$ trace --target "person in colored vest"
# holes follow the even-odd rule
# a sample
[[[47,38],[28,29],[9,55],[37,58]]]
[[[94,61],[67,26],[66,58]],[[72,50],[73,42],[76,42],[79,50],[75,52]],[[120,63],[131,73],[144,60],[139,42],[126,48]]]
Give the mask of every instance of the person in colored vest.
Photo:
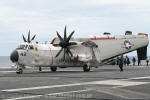
[[[121,72],[123,72],[123,70],[124,58],[122,54],[119,60],[119,67]]]

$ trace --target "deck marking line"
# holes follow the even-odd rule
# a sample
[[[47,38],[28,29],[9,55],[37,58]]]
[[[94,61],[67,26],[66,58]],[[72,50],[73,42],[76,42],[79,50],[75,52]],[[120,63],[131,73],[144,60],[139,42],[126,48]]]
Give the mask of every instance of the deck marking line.
[[[85,85],[92,85],[97,84],[102,85],[100,84],[104,85],[108,85],[121,86],[121,87],[124,86],[122,87],[128,86],[132,86],[146,84],[150,83],[150,82],[135,82],[127,80],[103,80],[101,81],[96,81],[88,82],[78,83],[70,84],[56,85],[44,86],[32,87],[24,88],[12,89],[8,89],[2,90],[0,91],[7,92],[12,92],[21,91],[30,90],[45,89],[55,88],[64,87],[74,86]]]
[[[16,71],[0,71],[0,73],[11,73]]]
[[[142,93],[137,91],[128,90],[126,89],[118,88],[104,87],[96,87],[95,89],[96,91],[108,94],[121,97],[121,98],[132,99],[140,99],[138,98],[142,99],[146,98],[144,99],[149,98],[150,98],[150,95],[146,93]],[[92,89],[94,89],[93,87]]]
[[[41,95],[37,95],[31,96],[21,97],[8,99],[3,99],[6,100],[17,100],[24,99],[35,98],[45,96],[50,96],[63,94],[70,93],[83,92],[90,91],[94,89],[87,89],[85,90],[78,90],[74,91],[62,92],[54,93]]]
[[[138,77],[128,78],[131,79],[150,79],[150,76],[147,76],[143,77]]]

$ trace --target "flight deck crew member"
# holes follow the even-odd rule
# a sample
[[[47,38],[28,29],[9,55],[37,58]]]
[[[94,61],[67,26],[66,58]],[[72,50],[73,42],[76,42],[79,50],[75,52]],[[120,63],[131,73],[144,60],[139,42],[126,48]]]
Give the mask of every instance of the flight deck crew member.
[[[141,64],[141,60],[139,58],[138,60],[138,66],[142,65]]]
[[[124,65],[128,64],[127,63],[127,58],[124,58]]]
[[[130,63],[130,60],[128,56],[126,56],[126,61],[128,67]]]
[[[146,57],[146,62],[148,67],[149,60],[148,57]]]
[[[124,59],[123,55],[122,55],[119,60],[119,66],[121,73],[123,70]]]
[[[116,64],[119,65],[119,57],[117,57],[116,60]]]
[[[133,66],[134,66],[136,61],[135,57],[132,58]]]

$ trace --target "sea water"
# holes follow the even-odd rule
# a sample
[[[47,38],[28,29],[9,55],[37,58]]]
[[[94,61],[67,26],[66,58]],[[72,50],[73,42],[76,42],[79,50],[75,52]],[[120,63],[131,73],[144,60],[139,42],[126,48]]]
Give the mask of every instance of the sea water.
[[[10,57],[8,56],[0,56],[0,68],[9,67],[10,67],[14,64],[10,61]]]

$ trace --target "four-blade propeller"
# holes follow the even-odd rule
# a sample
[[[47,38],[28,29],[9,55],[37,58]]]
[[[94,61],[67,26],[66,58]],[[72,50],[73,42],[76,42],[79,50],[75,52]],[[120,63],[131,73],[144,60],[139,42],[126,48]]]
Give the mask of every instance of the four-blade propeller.
[[[22,35],[23,37],[24,42],[28,42],[29,43],[34,40],[34,39],[36,35],[34,35],[30,40],[30,29],[28,33],[28,38],[27,39],[23,36],[25,35]]]
[[[64,50],[64,53],[63,58],[65,62],[65,57],[67,53],[68,57],[70,54],[71,58],[73,55],[69,47],[69,46],[74,45],[75,45],[77,44],[73,42],[69,42],[71,38],[75,31],[71,32],[71,33],[67,38],[66,27],[65,25],[64,34],[64,38],[62,38],[58,32],[56,32],[58,37],[60,41],[59,44],[54,44],[54,46],[60,46],[61,48],[59,52],[57,53],[55,57],[58,57],[63,50]]]

